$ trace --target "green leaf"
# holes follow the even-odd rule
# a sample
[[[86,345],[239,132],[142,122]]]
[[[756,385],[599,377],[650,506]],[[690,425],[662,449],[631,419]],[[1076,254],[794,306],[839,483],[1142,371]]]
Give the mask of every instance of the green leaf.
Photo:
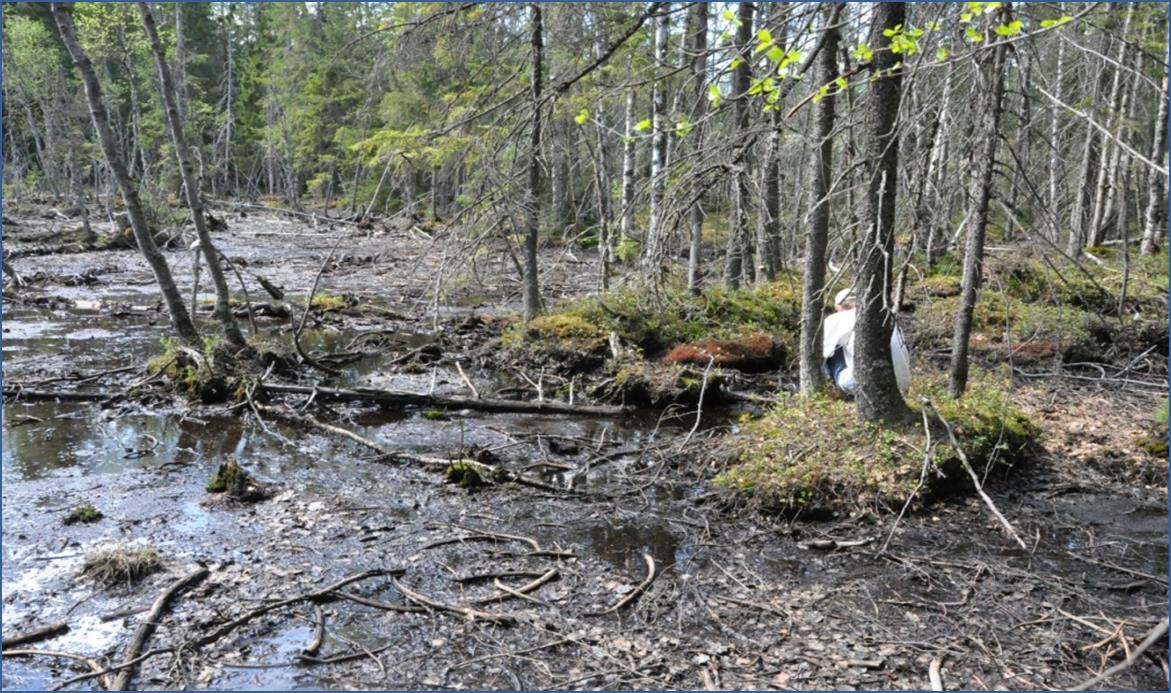
[[[824,97],[829,95],[830,91],[829,85],[822,85],[818,91],[812,98],[813,102],[816,103],[822,100]]]
[[[843,91],[849,88],[848,81],[843,77],[838,76],[835,80],[835,83],[839,90]]]
[[[774,41],[770,31],[765,29],[761,29],[757,35],[759,41],[763,44],[770,44]]]
[[[719,88],[716,84],[710,84],[708,90],[708,98],[711,102],[714,109],[718,109],[722,100],[722,95]]]
[[[1074,19],[1068,15],[1064,15],[1057,19],[1048,19],[1042,20],[1040,24],[1044,28],[1048,28],[1065,24]]]
[[[740,56],[736,56],[730,63],[730,69],[734,70],[741,65],[745,63],[744,59]]]
[[[873,56],[873,53],[866,43],[859,43],[852,53],[855,59],[861,62],[867,62],[871,60]]]
[[[681,138],[684,137],[692,131],[693,125],[688,119],[684,118],[676,124],[675,132],[676,136]]]
[[[589,113],[587,109],[583,108],[575,118],[578,125],[583,125],[587,123],[590,117]]]
[[[736,19],[736,15],[734,11],[730,9],[724,11],[721,15],[724,19],[730,21]]]
[[[970,23],[972,19],[973,15],[969,12],[965,12],[960,15],[960,21],[964,23]]]
[[[948,48],[944,47],[937,48],[936,57],[939,62],[943,62],[947,60],[950,54]]]
[[[651,119],[644,119],[636,123],[635,130],[639,132],[645,131],[651,127],[652,123]]]
[[[779,63],[785,58],[785,52],[779,47],[774,45],[767,51],[767,56],[773,63]]]
[[[995,27],[994,32],[999,35],[1007,37],[1016,36],[1022,33],[1023,25],[1022,20],[1013,20],[1015,21]]]
[[[970,41],[974,43],[980,43],[984,41],[984,36],[978,30],[970,26],[965,28],[965,34]]]

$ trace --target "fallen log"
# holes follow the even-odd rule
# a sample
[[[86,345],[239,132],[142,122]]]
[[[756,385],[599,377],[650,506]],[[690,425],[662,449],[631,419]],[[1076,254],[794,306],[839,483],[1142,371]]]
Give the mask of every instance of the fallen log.
[[[20,645],[41,641],[69,631],[69,627],[65,621],[59,621],[33,630],[3,637],[1,649],[8,649]]]
[[[538,402],[515,400],[481,399],[432,395],[367,388],[340,389],[264,383],[261,388],[271,393],[297,394],[341,401],[354,401],[413,406],[421,406],[444,409],[466,409],[504,413],[558,414],[581,416],[614,417],[626,415],[632,411],[630,407],[602,405],[573,405],[561,402],[543,401]]]
[[[120,393],[71,391],[63,390],[39,390],[26,388],[18,384],[4,385],[2,389],[4,399],[14,399],[30,401],[51,401],[74,402],[104,401],[120,395]]]
[[[210,573],[206,567],[200,567],[172,583],[154,602],[150,611],[140,624],[126,650],[122,663],[123,667],[110,685],[110,690],[123,691],[128,688],[136,668],[132,663],[138,659],[147,641],[153,633],[171,599],[182,590],[203,580]]]

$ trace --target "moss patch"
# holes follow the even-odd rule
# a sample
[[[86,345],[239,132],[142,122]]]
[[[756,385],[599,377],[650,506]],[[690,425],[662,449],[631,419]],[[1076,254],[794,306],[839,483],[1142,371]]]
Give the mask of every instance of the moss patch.
[[[924,464],[927,441],[922,425],[911,424],[899,430],[858,422],[853,403],[822,396],[807,397],[787,396],[765,416],[743,422],[742,430],[728,439],[738,454],[739,464],[715,479],[717,484],[782,512],[801,510],[834,510],[853,507],[877,507],[898,510],[917,487]],[[949,421],[972,465],[979,471],[989,464],[1010,465],[1030,456],[1040,431],[1021,411],[1011,406],[1001,384],[987,377],[974,377],[967,396],[958,402],[945,397],[942,379],[936,378],[917,387],[913,393],[930,397],[941,415]],[[921,503],[964,487],[968,483],[957,454],[937,426],[932,432],[929,468],[917,500]]]
[[[628,289],[565,304],[558,311],[531,321],[528,326],[516,325],[505,331],[501,341],[507,347],[532,351],[562,353],[569,349],[593,355],[592,367],[600,366],[605,357],[609,333],[616,333],[624,347],[634,346],[648,356],[658,356],[678,345],[706,338],[730,340],[753,333],[772,336],[786,353],[795,353],[801,302],[801,277],[795,273],[785,273],[775,280],[749,289],[734,290],[713,287],[700,296],[692,296],[684,289],[652,291]]]
[[[205,337],[202,351],[185,347],[178,342],[167,337],[162,337],[163,352],[150,359],[147,365],[147,374],[163,376],[178,390],[207,404],[224,402],[234,389],[228,381],[226,374],[229,369],[225,367],[231,356],[221,347],[217,337]]]
[[[479,488],[489,484],[482,476],[478,468],[474,465],[464,462],[456,461],[447,466],[445,470],[445,479],[446,483],[457,485],[463,488]]]
[[[82,568],[82,574],[107,587],[122,585],[130,586],[138,582],[143,578],[162,569],[164,564],[154,547],[141,547],[135,548],[119,546],[112,546],[99,549],[86,555]]]
[[[79,524],[88,524],[96,522],[103,519],[104,515],[88,502],[73,509],[63,520],[63,524],[68,525]]]
[[[268,491],[234,461],[229,461],[220,465],[215,473],[206,485],[206,490],[210,493],[224,494],[228,497],[242,501],[257,501],[268,497]]]
[[[625,358],[610,364],[613,375],[590,390],[590,395],[602,401],[613,402],[627,405],[660,407],[675,403],[696,404],[702,392],[707,403],[721,400],[722,378],[716,373],[708,373],[706,390],[704,386],[704,370],[675,364],[652,362],[634,358]]]

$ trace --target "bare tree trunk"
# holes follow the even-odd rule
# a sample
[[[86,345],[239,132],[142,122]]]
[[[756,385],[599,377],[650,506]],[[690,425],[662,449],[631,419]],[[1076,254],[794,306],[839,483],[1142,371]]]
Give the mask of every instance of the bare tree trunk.
[[[1050,124],[1050,144],[1048,190],[1049,194],[1048,203],[1050,209],[1058,209],[1058,175],[1061,149],[1059,145],[1061,116],[1064,110],[1058,102],[1064,100],[1064,85],[1065,39],[1059,36],[1058,41],[1054,82],[1054,88],[1057,102],[1051,103]],[[1064,14],[1064,2],[1059,2],[1059,14]]]
[[[694,81],[694,92],[695,104],[692,119],[697,125],[693,134],[693,145],[696,151],[702,150],[704,129],[703,119],[706,109],[707,39],[709,19],[707,2],[696,2],[692,6],[689,18],[690,22],[689,33],[692,55],[692,73]],[[690,211],[690,235],[688,269],[688,289],[694,295],[699,295],[701,291],[701,266],[702,230],[704,215],[702,204],[702,195],[698,195]]]
[[[891,338],[894,327],[894,319],[890,304],[891,272],[894,250],[894,229],[898,166],[898,142],[897,123],[901,94],[902,70],[895,67],[900,57],[890,52],[890,36],[883,34],[906,22],[906,4],[883,2],[874,6],[870,44],[873,48],[869,102],[866,114],[866,124],[868,132],[867,157],[870,169],[865,204],[865,228],[860,251],[860,269],[857,285],[858,306],[855,327],[855,375],[857,386],[855,393],[858,415],[862,421],[901,421],[910,414],[898,387],[891,354]]]
[[[731,288],[738,288],[747,273],[746,269],[751,266],[751,257],[746,257],[746,250],[749,244],[749,223],[748,206],[749,190],[748,153],[744,151],[735,170],[733,181],[733,201],[726,255],[724,277],[725,285]],[[736,45],[742,59],[733,71],[733,87],[735,128],[741,138],[748,129],[751,105],[746,96],[751,83],[750,62],[754,6],[752,2],[741,2],[738,6],[738,20],[740,24],[737,29]]]
[[[1126,186],[1119,184],[1126,177],[1120,173],[1120,168],[1124,168],[1124,158],[1130,156],[1124,153],[1123,147],[1119,144],[1115,146],[1108,176],[1110,182],[1106,194],[1106,200],[1100,223],[1097,227],[1093,229],[1089,245],[1094,246],[1101,245],[1106,239],[1108,231],[1112,226],[1116,228],[1119,224],[1117,215],[1119,206],[1125,203]],[[1115,135],[1121,143],[1130,137],[1136,114],[1135,105],[1140,78],[1137,74],[1131,81],[1130,87],[1124,95],[1120,108],[1118,124],[1115,130]],[[1133,69],[1141,73],[1143,61],[1140,54]]]
[[[1120,148],[1103,140],[1092,215],[1085,241],[1089,247],[1100,244],[1107,203],[1108,188],[1115,183],[1111,175],[1116,173],[1113,163],[1117,161],[1115,150]],[[1125,93],[1123,89],[1123,66],[1127,63],[1128,45],[1125,40],[1119,40],[1117,64],[1115,68],[1108,104],[1111,113],[1110,118],[1111,130],[1117,131],[1123,119],[1125,110]],[[1130,28],[1134,5],[1128,4],[1121,34],[1124,38]]]
[[[196,178],[183,130],[183,125],[177,105],[175,86],[157,30],[155,20],[147,3],[139,2],[139,8],[145,29],[153,51],[160,76],[162,98],[184,185],[188,204],[216,295],[216,313],[228,343],[236,347],[243,347],[246,343],[230,304],[230,292],[219,258],[219,254],[212,241],[204,213],[199,182]]]
[[[71,14],[65,3],[52,3],[51,8],[60,36],[82,77],[91,116],[104,154],[122,192],[134,235],[142,253],[153,271],[179,337],[189,345],[199,347],[201,340],[172,276],[165,258],[155,243],[149,229],[138,192],[121,156],[109,124],[109,119],[102,97],[101,89],[89,58],[77,40]]]
[[[976,170],[971,211],[968,215],[968,236],[964,262],[960,306],[956,316],[952,346],[952,355],[949,377],[949,393],[954,398],[960,398],[965,392],[969,371],[968,354],[972,320],[981,279],[984,244],[996,151],[999,138],[999,126],[1003,105],[1004,83],[1003,69],[1005,48],[1002,40],[992,46],[986,84],[980,85],[986,98],[981,133],[983,139],[975,162]],[[1004,3],[998,15],[1002,23],[1009,21],[1010,3]]]
[[[832,180],[833,134],[836,96],[832,92],[822,98],[815,107],[815,147],[813,161],[813,207],[811,211],[809,229],[806,235],[801,323],[799,371],[800,391],[808,395],[820,389],[824,383],[822,341],[827,243],[831,208],[829,196]],[[842,10],[842,3],[834,3],[824,8],[823,29],[826,33],[825,42],[817,58],[816,84],[830,84],[838,77],[837,56],[840,33],[836,25]]]
[[[526,202],[526,225],[524,247],[524,321],[529,321],[541,312],[541,303],[538,272],[537,251],[540,217],[540,165],[539,160],[541,149],[541,106],[543,58],[542,15],[540,3],[530,3],[531,22],[530,35],[532,55],[531,78],[532,111],[530,117],[530,146],[528,156]]]
[[[1150,175],[1149,194],[1144,217],[1144,229],[1142,239],[1141,252],[1144,256],[1156,252],[1158,237],[1165,234],[1167,230],[1164,224],[1160,229],[1160,220],[1165,217],[1166,205],[1165,191],[1166,183],[1160,173],[1153,171]],[[1165,67],[1162,81],[1160,103],[1155,125],[1155,132],[1150,158],[1165,168],[1167,167],[1167,130],[1168,108],[1168,75]]]
[[[626,239],[630,237],[632,231],[634,212],[633,208],[634,180],[636,166],[634,129],[635,125],[635,92],[633,88],[628,88],[626,95],[624,117],[624,128],[623,161],[621,198],[622,214],[620,231],[622,239]],[[632,69],[629,63],[627,69]]]
[[[173,6],[175,11],[175,33],[176,37],[175,58],[177,70],[175,74],[176,104],[180,118],[185,122],[187,111],[186,69],[187,63],[185,45],[183,14],[183,8],[182,4],[177,3]]]
[[[644,252],[644,269],[646,282],[657,282],[661,272],[664,236],[667,138],[666,86],[661,79],[655,78],[652,89],[652,152],[651,175],[650,216]],[[655,37],[655,55],[656,69],[665,65],[667,60],[669,20],[669,14],[663,9],[657,19]]]

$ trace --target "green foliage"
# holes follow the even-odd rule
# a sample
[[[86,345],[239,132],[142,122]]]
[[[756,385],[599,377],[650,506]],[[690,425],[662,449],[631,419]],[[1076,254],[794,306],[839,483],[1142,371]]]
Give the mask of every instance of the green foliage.
[[[637,262],[639,255],[639,246],[638,241],[630,237],[624,236],[615,244],[614,251],[615,257],[622,263],[626,265],[633,265]]]
[[[897,511],[918,486],[927,453],[927,438],[921,423],[912,422],[900,429],[859,422],[853,403],[820,395],[808,397],[785,395],[775,407],[760,418],[743,420],[739,432],[728,436],[727,441],[737,452],[739,464],[717,477],[716,484],[782,511],[874,506]],[[1027,459],[1033,452],[1040,430],[1020,411],[1009,404],[1005,383],[985,374],[975,374],[964,399],[955,402],[946,397],[943,374],[937,374],[915,384],[909,400],[928,395],[939,413],[950,423],[968,458],[978,471],[989,465],[1009,465]],[[959,458],[936,422],[931,437],[932,445],[924,487],[916,500],[923,502],[956,489],[956,480],[967,478],[959,468]]]
[[[445,468],[445,482],[456,485],[462,488],[474,489],[488,485],[488,483],[481,474],[479,469],[476,465],[463,461],[454,461]]]
[[[63,520],[63,524],[68,525],[79,524],[88,524],[96,522],[103,519],[104,515],[91,504],[85,503],[73,509]]]
[[[429,409],[424,411],[422,415],[424,419],[431,421],[438,421],[445,420],[448,418],[445,412],[439,409]]]
[[[601,298],[589,298],[567,304],[557,312],[534,319],[526,328],[515,326],[505,332],[504,343],[515,348],[530,344],[553,343],[561,347],[598,352],[605,350],[607,335],[613,330],[624,344],[633,344],[648,352],[657,352],[682,343],[705,337],[726,338],[752,333],[767,333],[777,337],[787,353],[795,353],[801,298],[801,279],[797,273],[787,273],[770,282],[748,289],[713,288],[698,297],[684,291],[663,291],[653,296],[641,290],[630,289],[611,293]]]

